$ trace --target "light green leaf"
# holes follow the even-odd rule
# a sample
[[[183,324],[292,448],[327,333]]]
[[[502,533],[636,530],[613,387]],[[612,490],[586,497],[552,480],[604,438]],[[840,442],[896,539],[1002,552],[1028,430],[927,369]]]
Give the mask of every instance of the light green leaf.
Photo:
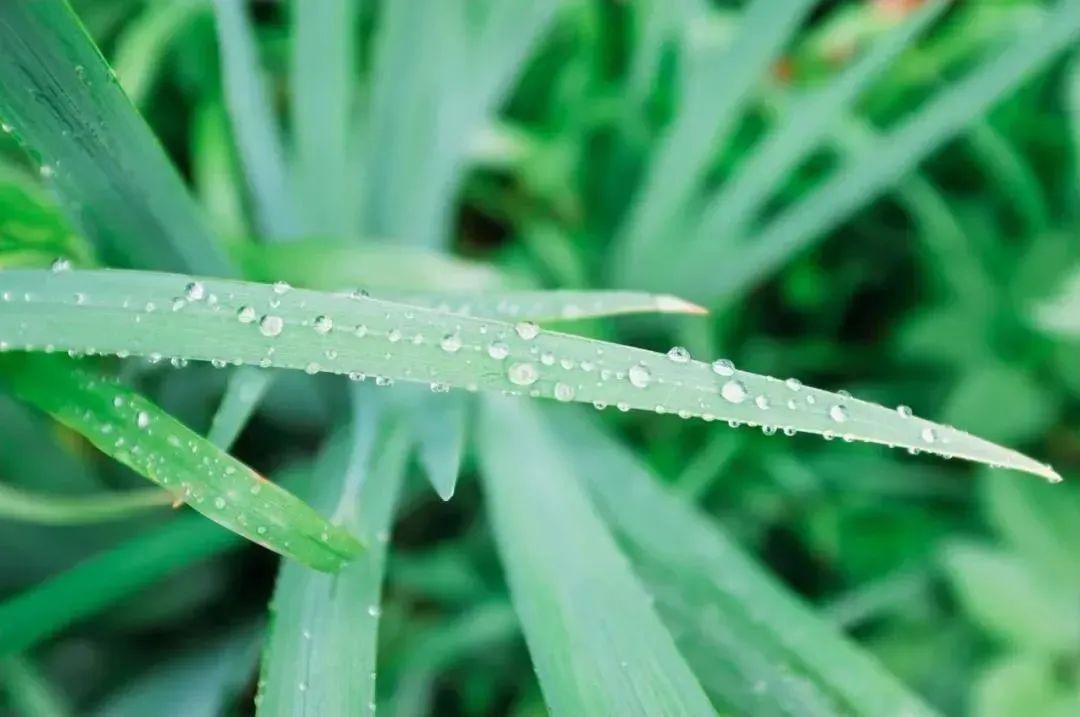
[[[733,714],[834,715],[928,715],[934,713],[836,629],[819,618],[756,564],[709,518],[663,488],[658,479],[636,456],[584,415],[561,408],[550,412],[546,424],[558,440],[553,450],[567,456],[578,479],[617,536],[656,603],[661,615],[704,687],[722,709],[725,705]]]
[[[1036,654],[1012,654],[998,661],[982,674],[974,685],[973,706],[972,714],[982,717],[1018,717],[1034,714],[1044,717],[1067,717],[1080,713],[1080,695],[1070,692],[1067,686],[1060,680],[1052,656]]]
[[[320,570],[334,572],[360,552],[361,546],[348,532],[328,522],[288,492],[254,472],[134,392],[109,379],[97,377],[71,359],[52,356],[10,355],[3,357],[0,367],[14,393],[84,436],[106,454],[158,484],[208,518],[254,542]]]
[[[524,291],[444,292],[388,290],[378,292],[378,298],[399,303],[427,308],[454,315],[492,318],[506,321],[527,320],[538,322],[568,321],[589,318],[648,313],[705,314],[706,309],[672,295],[625,291],[580,291],[570,290]]]
[[[255,37],[246,14],[245,4],[237,0],[214,0],[214,5],[226,103],[232,123],[233,133],[247,178],[260,232],[264,237],[280,239],[298,236],[300,229],[299,218],[290,189],[283,148],[272,106],[261,73]]]
[[[146,489],[121,492],[71,496],[63,495],[33,493],[0,484],[0,519],[51,525],[76,525],[125,519],[154,508],[162,508],[175,500],[171,494],[157,489]]]
[[[291,60],[291,114],[295,143],[297,183],[305,225],[309,231],[327,236],[345,237],[354,233],[358,217],[353,207],[356,191],[349,165],[349,152],[343,150],[352,144],[350,114],[356,82],[354,64],[357,55],[357,20],[363,0],[292,0],[292,11],[294,30]]]
[[[1055,57],[1072,45],[1080,34],[1080,0],[1060,0],[1038,27],[1022,33],[1007,48],[940,92],[908,116],[897,127],[881,135],[879,141],[856,156],[762,228],[753,232],[753,237],[734,248],[727,243],[710,245],[708,250],[672,254],[682,260],[652,281],[668,286],[675,277],[691,286],[703,288],[703,294],[691,293],[689,297],[710,305],[722,300],[728,301],[772,272],[799,251],[821,237],[897,183],[922,161],[994,105],[1000,98],[1047,65]]]
[[[946,0],[935,0],[924,5],[868,49],[845,70],[822,89],[809,91],[806,97],[797,99],[785,114],[780,125],[767,135],[761,144],[752,148],[749,155],[708,203],[699,229],[688,250],[693,251],[698,242],[718,242],[722,237],[741,234],[746,223],[754,217],[785,177],[825,140],[830,129],[838,120],[851,111],[860,94],[891,65],[896,58],[915,41],[949,4]]]
[[[0,658],[0,685],[7,694],[10,705],[21,717],[66,717],[72,713],[59,693],[27,658],[14,656]]]
[[[372,396],[357,392],[353,400],[359,402],[351,431],[327,450],[318,469],[316,504],[335,514],[348,528],[363,536],[370,548],[358,559],[334,576],[321,575],[296,564],[283,564],[274,596],[274,617],[256,701],[259,714],[371,715],[375,709],[376,642],[380,612],[380,596],[392,518],[406,465],[408,438],[399,425],[387,428]]]
[[[68,222],[62,217],[59,209],[39,187],[33,185],[28,178],[6,170],[0,170],[0,267],[25,266],[47,266],[60,256],[83,266],[92,263],[93,252],[84,239],[73,232]]]
[[[245,244],[236,247],[235,256],[246,277],[258,281],[284,281],[303,287],[322,289],[342,289],[354,287],[372,291],[393,290],[440,291],[484,291],[503,287],[504,280],[496,270],[487,265],[457,258],[437,252],[382,244],[362,245],[314,239],[269,245]]]
[[[183,32],[193,20],[209,10],[209,3],[205,0],[175,0],[165,3],[148,3],[140,15],[126,25],[117,39],[112,63],[118,80],[133,104],[141,105],[150,91],[158,71],[176,36]]]
[[[481,469],[495,534],[513,599],[548,706],[554,715],[711,715],[716,713],[659,619],[646,593],[576,482],[539,417],[531,406],[493,399],[483,403],[478,440]]]
[[[723,43],[690,34],[686,39],[686,55],[680,79],[681,100],[674,118],[660,141],[643,185],[622,228],[618,241],[622,263],[619,268],[622,275],[638,274],[634,269],[642,257],[640,252],[668,235],[664,230],[673,221],[697,187],[717,148],[726,139],[756,86],[814,4],[813,0],[752,0],[743,11],[731,40]],[[699,23],[686,22],[687,29],[698,29]]]
[[[0,2],[0,43],[4,48],[4,61],[0,63],[0,118],[29,149],[41,167],[42,176],[49,180],[64,202],[68,214],[102,250],[103,258],[111,263],[222,274],[229,273],[226,260],[153,134],[128,100],[110,70],[66,2],[62,0],[38,0],[34,2]]]
[[[251,418],[258,404],[270,386],[274,376],[272,372],[259,370],[248,367],[241,367],[231,376],[220,404],[214,415],[207,439],[212,443],[219,446],[231,443]]]
[[[419,462],[437,494],[446,502],[453,497],[461,467],[463,456],[469,404],[466,394],[459,392],[448,396],[432,395],[424,396],[411,405],[410,418],[416,437]]]
[[[13,270],[0,273],[0,349],[34,350],[43,347],[80,352],[201,360],[377,377],[430,383],[436,390],[459,388],[509,391],[530,396],[649,410],[711,420],[719,419],[885,444],[1014,468],[1059,481],[1060,477],[1048,466],[958,430],[847,396],[734,369],[727,363],[705,364],[677,352],[668,357],[649,351],[540,329],[527,321],[517,324],[444,314],[367,298],[225,280],[203,279],[149,272]]]

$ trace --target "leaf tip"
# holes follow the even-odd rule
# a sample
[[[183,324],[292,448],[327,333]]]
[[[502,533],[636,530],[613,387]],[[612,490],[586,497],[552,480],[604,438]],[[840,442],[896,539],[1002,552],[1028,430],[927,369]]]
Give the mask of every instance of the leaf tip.
[[[663,313],[681,313],[688,314],[703,315],[708,313],[708,309],[702,306],[676,296],[668,294],[656,296],[656,306],[657,310]]]

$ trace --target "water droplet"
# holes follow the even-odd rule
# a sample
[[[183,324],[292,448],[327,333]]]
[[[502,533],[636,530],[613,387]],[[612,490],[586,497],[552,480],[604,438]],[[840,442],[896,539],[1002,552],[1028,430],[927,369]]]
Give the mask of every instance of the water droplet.
[[[689,362],[691,358],[690,352],[685,347],[679,346],[673,346],[667,353],[668,359],[675,363],[679,363],[681,364]]]
[[[256,317],[256,312],[251,306],[241,306],[237,311],[237,318],[240,323],[245,324],[249,324],[255,321]]]
[[[770,402],[767,396],[763,395],[760,395],[755,398],[755,404],[758,408],[762,410],[766,410],[770,408]]]
[[[455,333],[445,335],[441,340],[440,343],[442,350],[448,353],[454,353],[461,349],[462,342],[459,336]]]
[[[536,323],[529,321],[523,321],[516,324],[514,328],[519,337],[525,340],[532,340],[539,334],[540,328]]]
[[[225,509],[226,505],[226,501],[224,498],[219,496],[219,497],[215,498],[214,503],[215,508],[219,510]]]
[[[487,353],[492,359],[499,360],[505,359],[509,354],[509,348],[505,343],[498,341],[490,343],[487,349]]]
[[[788,378],[785,382],[785,386],[792,391],[799,391],[802,387],[802,383],[799,379],[795,378]]]
[[[905,405],[899,405],[896,409],[899,416],[903,418],[911,418],[913,415],[913,411],[909,406]]]
[[[564,402],[570,401],[574,398],[575,392],[574,388],[568,384],[560,382],[555,384],[554,389],[554,397],[558,400]]]
[[[61,273],[70,271],[71,267],[71,263],[70,260],[64,257],[60,257],[53,261],[50,268],[53,273]]]
[[[145,411],[139,411],[136,417],[136,424],[138,428],[142,429],[146,429],[150,425],[151,419],[149,414]]]
[[[185,288],[185,297],[190,301],[200,301],[204,299],[206,295],[205,286],[200,282],[195,281],[188,284]]]
[[[378,618],[381,614],[381,610],[378,605],[372,604],[367,608],[367,612],[371,617]]]
[[[643,364],[638,363],[628,369],[628,379],[631,384],[638,388],[646,388],[651,381],[652,377],[651,371]]]
[[[508,373],[508,377],[511,383],[520,386],[527,386],[531,385],[537,381],[539,377],[539,372],[534,364],[525,362],[511,364]]]
[[[729,380],[721,387],[721,396],[727,401],[734,404],[740,404],[745,401],[748,395],[745,387],[739,380]]]
[[[838,423],[842,423],[847,421],[849,417],[848,409],[843,404],[835,404],[829,410],[829,417],[834,421]]]
[[[273,284],[273,290],[275,294],[279,295],[283,295],[288,292],[291,288],[290,284],[284,281],[278,281]]]
[[[259,324],[260,331],[264,336],[271,337],[279,336],[282,332],[285,324],[281,318],[275,315],[265,315],[260,319]]]
[[[55,174],[55,170],[53,166],[47,163],[43,163],[39,169],[40,176],[45,179],[51,179]]]
[[[393,329],[388,330],[386,337],[390,343],[396,343],[400,341],[402,337],[402,334],[400,330],[396,328],[391,328]]]
[[[313,329],[318,333],[322,335],[328,334],[333,329],[333,323],[332,319],[324,315],[320,315],[313,321]]]
[[[711,364],[712,371],[718,375],[727,377],[735,374],[735,367],[733,362],[727,359],[718,359]]]
[[[930,427],[925,427],[921,432],[921,437],[924,442],[929,443],[933,443],[937,442],[938,438],[938,433],[934,428]]]
[[[433,382],[429,384],[430,390],[434,393],[445,393],[450,392],[451,388],[449,384],[438,382]]]

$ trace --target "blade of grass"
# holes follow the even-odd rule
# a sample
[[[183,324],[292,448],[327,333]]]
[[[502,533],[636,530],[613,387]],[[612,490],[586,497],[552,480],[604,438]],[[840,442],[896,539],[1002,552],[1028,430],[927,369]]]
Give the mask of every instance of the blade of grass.
[[[103,258],[111,263],[171,269],[185,269],[214,274],[228,274],[226,260],[157,141],[120,88],[111,71],[65,1],[41,0],[33,2],[0,3],[0,41],[6,57],[0,65],[0,116],[37,159],[45,176],[63,200],[68,214],[102,250]]]
[[[651,592],[656,596],[658,608],[707,690],[736,714],[793,714],[928,715],[933,713],[852,642],[820,619],[747,556],[710,519],[664,489],[657,478],[631,452],[579,411],[550,411],[545,424],[557,439],[551,451],[570,457],[573,469],[601,515],[609,522]]]
[[[327,522],[303,502],[219,449],[134,392],[110,380],[98,377],[67,357],[18,355],[3,356],[0,367],[15,394],[84,436],[101,451],[158,484],[203,515],[252,541],[317,569],[332,572],[357,555],[362,547],[348,532]]]
[[[947,0],[937,0],[925,4],[869,49],[848,68],[822,89],[811,92],[792,106],[781,122],[734,172],[732,176],[708,203],[695,241],[715,241],[721,234],[740,234],[746,223],[757,214],[781,181],[824,141],[835,122],[850,111],[862,92],[887,69],[900,54],[915,42],[948,5]]]
[[[233,437],[239,434],[250,419],[272,382],[274,374],[268,371],[257,370],[250,367],[241,367],[231,376],[224,395],[214,416],[207,438],[212,444],[219,445],[231,443]]]
[[[400,426],[380,426],[381,417],[373,396],[356,390],[353,399],[356,404],[351,432],[328,450],[322,463],[316,504],[338,516],[348,528],[363,535],[370,547],[359,559],[334,576],[321,575],[296,564],[283,564],[275,591],[274,614],[256,701],[258,714],[371,715],[375,709],[376,642],[380,613],[380,600],[389,532],[406,465],[408,438]]]
[[[193,20],[209,10],[208,0],[176,0],[172,3],[149,3],[139,16],[126,25],[117,39],[112,63],[118,80],[128,96],[135,105],[141,105],[150,91],[160,66],[171,47],[172,42]]]
[[[122,492],[72,496],[32,493],[0,484],[0,519],[52,525],[76,525],[125,519],[145,512],[149,509],[167,506],[174,500],[173,495],[158,489],[145,489]]]
[[[325,0],[316,2],[293,0],[294,29],[291,62],[291,114],[296,147],[297,184],[302,201],[305,225],[311,232],[327,236],[345,237],[355,233],[356,214],[353,209],[357,189],[350,184],[352,178],[345,149],[350,146],[350,111],[355,83],[353,63],[356,56],[357,18],[363,0]]]
[[[32,663],[26,658],[13,656],[0,659],[0,683],[8,695],[9,701],[15,712],[23,717],[65,717],[71,713],[61,696]]]
[[[70,224],[62,217],[55,203],[25,177],[0,168],[0,214],[5,220],[0,225],[0,267],[23,266],[47,266],[58,257],[64,257],[80,265],[93,264],[93,252],[84,239],[72,231]]]
[[[712,715],[716,713],[654,611],[647,594],[578,485],[546,429],[531,406],[492,399],[482,403],[478,441],[486,497],[497,542],[513,600],[548,707],[554,715]]]
[[[266,238],[283,239],[297,236],[300,232],[300,224],[290,187],[279,130],[261,72],[255,38],[243,3],[239,0],[214,0],[214,6],[226,102],[234,135],[248,182],[260,232]]]
[[[754,88],[783,49],[785,44],[814,4],[813,0],[752,0],[743,11],[730,41],[722,45],[714,43],[695,45],[689,41],[680,80],[681,101],[677,113],[663,136],[641,188],[616,241],[623,263],[617,270],[628,273],[653,243],[665,236],[664,229],[681,210],[701,179],[715,151],[727,138]]]
[[[1075,42],[1080,32],[1080,0],[1062,0],[1050,11],[1040,26],[1019,36],[1008,47],[935,96],[859,156],[853,157],[820,185],[761,229],[756,235],[733,250],[729,244],[714,244],[695,252],[671,252],[676,261],[665,270],[656,272],[662,285],[678,275],[681,287],[694,287],[687,295],[708,305],[729,301],[784,263],[790,257],[818,239],[901,180],[925,158],[962,131],[1005,94],[1045,66]]]
[[[398,303],[421,307],[455,315],[493,318],[506,321],[523,320],[546,322],[647,313],[704,314],[706,309],[669,294],[652,294],[641,292],[553,290],[549,291],[497,291],[469,292],[397,291],[378,291],[379,298]]]
[[[0,603],[0,656],[16,654],[46,640],[70,626],[109,608],[149,585],[194,563],[249,544],[239,536],[200,516],[182,515],[160,527],[141,534],[91,558],[56,576]],[[236,438],[236,434],[219,436],[218,449],[227,450]],[[279,481],[283,485],[292,484],[294,476],[286,476]]]
[[[448,501],[453,497],[463,458],[469,403],[466,395],[459,392],[449,396],[432,395],[422,396],[418,402],[412,405],[411,420],[416,437],[419,462],[434,489],[442,500]]]
[[[257,281],[284,281],[309,288],[338,289],[353,287],[368,289],[481,291],[502,288],[504,280],[496,270],[487,265],[460,259],[436,252],[385,245],[366,246],[321,240],[300,240],[270,245],[245,244],[236,247],[235,258],[244,271],[244,276]]]
[[[636,348],[539,329],[533,325],[449,315],[359,296],[349,297],[300,289],[145,272],[8,270],[0,274],[0,328],[0,349],[38,350],[51,345],[55,350],[224,362],[378,377],[383,385],[394,379],[430,383],[435,390],[479,389],[644,410],[820,434],[889,445],[999,465],[1060,481],[1051,467],[961,431],[862,400],[739,370],[720,360],[711,366],[674,351],[669,357]]]

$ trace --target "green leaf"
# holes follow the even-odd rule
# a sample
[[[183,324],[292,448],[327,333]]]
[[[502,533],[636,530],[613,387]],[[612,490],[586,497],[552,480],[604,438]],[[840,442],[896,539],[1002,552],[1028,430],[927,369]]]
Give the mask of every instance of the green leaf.
[[[1050,656],[1037,654],[1009,655],[996,663],[982,674],[974,686],[973,713],[983,717],[1014,717],[1027,714],[1036,714],[1042,717],[1068,717],[1080,712],[1080,696],[1070,693],[1069,688],[1060,680],[1053,660]]]
[[[937,94],[856,157],[849,158],[839,170],[751,235],[752,239],[735,246],[714,243],[695,252],[673,252],[680,261],[652,278],[656,284],[670,284],[674,277],[690,286],[704,287],[704,294],[691,293],[689,297],[710,305],[733,298],[782,265],[786,260],[824,235],[900,181],[924,159],[962,131],[1000,99],[1073,44],[1080,33],[1080,0],[1062,0],[1048,13],[1042,25],[1020,35],[1007,48]]]
[[[210,519],[256,543],[320,570],[334,572],[360,552],[361,546],[348,532],[329,523],[297,498],[222,451],[137,394],[111,380],[97,377],[71,359],[54,356],[11,355],[5,356],[0,365],[14,393],[83,435],[103,452],[156,483]]]
[[[577,291],[573,290],[461,292],[401,291],[378,291],[378,298],[399,303],[427,308],[454,315],[492,318],[506,321],[527,320],[538,322],[568,321],[589,318],[648,313],[673,314],[705,314],[704,308],[671,295],[624,291]]]
[[[254,34],[247,17],[245,6],[240,0],[213,0],[221,59],[226,103],[232,123],[233,132],[248,182],[260,232],[264,237],[279,239],[295,237],[300,233],[300,222],[290,189],[283,148],[271,102],[263,82]]]
[[[966,426],[993,441],[1024,442],[1031,441],[1045,434],[1057,417],[1059,403],[1056,397],[1027,372],[1019,368],[998,364],[971,366],[949,396],[944,414],[948,422]]]
[[[956,594],[968,613],[987,631],[1017,647],[1041,651],[1070,651],[1080,642],[1080,612],[1076,611],[1075,595],[1054,580],[1052,576],[1043,576],[1034,571],[1024,559],[1013,554],[975,544],[957,542],[949,546],[943,557]]]
[[[161,508],[170,504],[174,499],[169,493],[156,489],[148,489],[120,492],[73,496],[33,493],[0,484],[0,519],[52,525],[76,525],[125,519],[153,508]]]
[[[242,366],[231,376],[220,404],[214,415],[207,439],[212,443],[219,446],[231,443],[251,418],[259,402],[269,388],[273,378],[273,373]]]
[[[711,715],[716,713],[658,618],[648,596],[576,482],[539,417],[529,405],[493,400],[483,403],[478,440],[482,474],[495,535],[513,599],[548,706],[554,715]]]
[[[65,257],[81,265],[91,264],[93,253],[83,238],[73,232],[70,225],[61,215],[54,202],[26,178],[6,170],[0,170],[0,241],[0,267],[23,266],[46,266],[59,257]]]
[[[107,551],[86,560],[72,568],[0,603],[0,656],[18,653],[56,634],[76,622],[115,604],[123,598],[186,565],[244,544],[236,535],[198,516],[180,517],[155,530],[144,533]]]
[[[532,396],[648,410],[710,420],[720,419],[884,444],[1009,467],[1060,481],[1060,477],[1046,465],[953,428],[843,395],[734,369],[721,361],[711,366],[675,352],[673,358],[640,349],[538,329],[533,323],[516,324],[444,314],[366,298],[224,280],[202,279],[148,272],[11,270],[0,273],[0,349],[32,349],[49,346],[58,350],[224,362],[337,373],[430,383],[437,390],[451,387],[507,391]]]
[[[65,717],[71,713],[61,696],[29,660],[15,656],[0,658],[0,684],[7,693],[11,705],[21,717]]]
[[[436,492],[446,502],[453,497],[462,463],[469,406],[466,395],[459,392],[450,396],[432,395],[423,396],[410,406],[410,421],[416,435],[418,458],[420,464]]]
[[[380,612],[380,596],[392,518],[406,465],[408,438],[400,426],[386,427],[374,401],[375,397],[357,392],[353,397],[358,404],[350,433],[327,449],[318,468],[316,504],[335,514],[348,528],[362,535],[370,547],[361,557],[334,576],[321,575],[296,564],[283,564],[274,595],[274,617],[256,701],[259,714],[372,715],[375,706],[376,642]]]
[[[711,519],[660,486],[659,479],[627,449],[579,412],[551,411],[546,424],[558,440],[551,450],[567,456],[573,470],[599,511],[615,532],[692,668],[719,706],[727,706],[733,714],[787,714],[929,715],[933,713],[860,649],[820,618],[758,566]]]
[[[749,155],[706,206],[701,224],[688,250],[692,252],[699,242],[717,242],[721,237],[741,234],[748,221],[754,218],[784,178],[824,141],[835,122],[852,110],[861,93],[890,66],[897,57],[915,41],[949,4],[946,0],[936,0],[926,3],[897,27],[874,44],[826,86],[796,100],[785,114],[780,125],[766,136],[761,144],[751,149]]]
[[[258,281],[284,281],[303,287],[323,289],[342,289],[355,287],[373,291],[385,290],[448,291],[483,291],[503,287],[504,279],[490,266],[432,251],[387,245],[371,245],[302,239],[273,245],[245,244],[236,247],[235,256],[246,277]]]
[[[352,146],[350,112],[356,80],[353,59],[357,57],[357,19],[363,0],[325,0],[314,2],[292,0],[294,32],[291,62],[291,114],[295,142],[297,182],[306,227],[313,232],[328,236],[349,236],[354,233],[358,217],[353,207],[356,193],[349,164],[350,153],[342,150]]]
[[[752,0],[744,9],[730,41],[721,44],[692,36],[687,38],[683,70],[680,77],[681,100],[676,114],[660,140],[643,185],[622,228],[618,241],[623,264],[618,268],[625,274],[638,274],[632,266],[641,259],[640,251],[668,234],[663,230],[673,222],[695,190],[719,145],[726,140],[756,86],[814,4],[813,0]]]
[[[209,3],[205,0],[176,0],[172,3],[149,3],[142,12],[127,25],[117,39],[112,63],[118,80],[129,98],[136,105],[141,105],[149,93],[167,53],[171,49],[173,40],[185,30],[193,20],[209,10]]]
[[[111,263],[228,274],[227,262],[178,176],[149,128],[135,110],[69,6],[62,0],[0,3],[0,43],[5,49],[4,62],[0,63],[0,117],[34,155],[43,173],[63,200],[69,217],[102,249],[103,258]]]

